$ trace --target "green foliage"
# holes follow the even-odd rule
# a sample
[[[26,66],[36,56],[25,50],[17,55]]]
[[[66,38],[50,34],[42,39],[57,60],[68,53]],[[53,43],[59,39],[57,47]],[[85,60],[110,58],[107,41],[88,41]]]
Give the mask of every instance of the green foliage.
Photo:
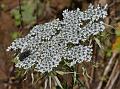
[[[17,8],[13,10],[12,9],[11,13],[14,17],[15,21],[15,23],[18,27],[20,25],[21,21],[20,22],[20,17],[19,10]]]
[[[23,20],[24,25],[25,24],[29,24],[33,23],[36,19],[36,13],[35,15],[34,11],[39,8],[39,11],[37,12],[39,16],[41,14],[41,10],[43,9],[40,9],[42,5],[43,4],[39,3],[39,7],[35,6],[38,4],[38,1],[30,0],[31,1],[23,0],[21,4],[21,16],[20,13],[20,6],[17,7],[12,10],[11,13],[15,20],[15,23],[18,27],[21,23],[21,20]],[[22,14],[22,18],[21,17]]]
[[[112,49],[108,49],[107,52],[106,56],[107,54],[107,57],[111,57],[112,53]]]
[[[120,30],[116,30],[115,32],[116,36],[120,36]]]
[[[13,40],[14,40],[19,37],[20,37],[20,33],[18,32],[14,32],[10,34],[12,35],[11,36]]]

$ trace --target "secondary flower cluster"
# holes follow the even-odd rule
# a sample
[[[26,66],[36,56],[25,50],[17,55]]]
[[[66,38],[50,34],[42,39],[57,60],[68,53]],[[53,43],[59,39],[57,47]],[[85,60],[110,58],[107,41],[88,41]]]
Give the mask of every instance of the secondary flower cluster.
[[[73,11],[69,11],[67,10],[63,11],[63,20],[56,19],[50,22],[43,24],[38,25],[33,28],[28,35],[27,35],[23,38],[16,39],[14,42],[12,42],[11,46],[8,47],[7,51],[13,50],[19,52],[18,56],[18,60],[16,64],[16,67],[27,69],[34,67],[34,68],[36,71],[44,73],[44,72],[48,72],[52,71],[55,66],[56,68],[62,60],[66,60],[70,61],[70,66],[75,65],[73,64],[79,63],[85,60],[86,61],[90,61],[92,57],[92,46],[88,45],[88,46],[81,45],[79,42],[80,40],[84,42],[85,41],[91,36],[97,35],[98,33],[103,31],[105,28],[103,24],[105,23],[101,20],[104,19],[106,17],[107,13],[106,9],[107,7],[108,6],[100,7],[99,5],[96,7],[95,7],[91,4],[90,4],[87,10],[83,12],[78,9]]]

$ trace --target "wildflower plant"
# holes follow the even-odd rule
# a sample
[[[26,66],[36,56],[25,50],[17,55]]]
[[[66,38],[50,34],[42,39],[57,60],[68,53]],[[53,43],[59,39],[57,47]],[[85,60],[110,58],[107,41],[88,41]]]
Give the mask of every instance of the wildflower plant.
[[[96,7],[91,4],[90,4],[87,10],[82,12],[79,8],[78,9],[69,11],[68,9],[63,11],[62,16],[63,14],[63,20],[56,19],[50,22],[43,24],[37,25],[31,30],[29,34],[22,38],[19,38],[15,40],[15,41],[10,44],[12,45],[8,47],[7,51],[12,51],[19,52],[19,54],[17,56],[17,61],[15,65],[16,67],[26,69],[26,70],[30,69],[34,67],[34,71],[41,72],[41,73],[50,72],[59,65],[60,62],[64,60],[69,62],[69,66],[72,66],[76,64],[76,63],[80,63],[83,61],[90,61],[92,57],[92,50],[93,52],[92,46],[91,44],[85,45],[87,44],[81,44],[80,41],[84,42],[83,43],[90,40],[92,36],[94,36],[103,31],[104,31],[105,28],[104,23],[103,21],[107,14],[106,8],[107,10],[107,5],[103,6],[103,7],[98,5]]]

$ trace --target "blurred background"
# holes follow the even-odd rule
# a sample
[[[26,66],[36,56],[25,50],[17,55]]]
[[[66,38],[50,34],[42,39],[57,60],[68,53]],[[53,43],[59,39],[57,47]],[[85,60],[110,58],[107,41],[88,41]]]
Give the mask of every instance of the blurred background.
[[[89,4],[91,3],[95,5],[99,4],[103,5],[108,4],[108,15],[106,19],[105,20],[106,26],[105,33],[102,34],[102,37],[100,37],[100,40],[96,40],[94,44],[94,48],[93,59],[91,63],[84,63],[84,67],[86,68],[87,73],[90,77],[85,78],[82,74],[81,68],[81,64],[77,65],[79,67],[77,71],[81,73],[78,78],[81,80],[79,81],[85,81],[80,83],[84,84],[80,86],[77,85],[73,86],[72,81],[71,75],[67,74],[63,75],[63,77],[59,76],[60,81],[61,80],[65,80],[64,82],[62,81],[67,87],[64,89],[120,89],[120,54],[119,56],[120,48],[120,0],[0,0],[0,89],[43,89],[44,84],[41,82],[45,80],[44,79],[38,82],[38,84],[34,85],[31,82],[31,74],[26,74],[27,78],[16,78],[16,73],[14,65],[11,61],[14,58],[10,52],[6,52],[6,49],[10,44],[13,40],[19,37],[24,37],[30,30],[34,26],[37,24],[42,24],[46,22],[48,22],[56,18],[58,18],[62,19],[62,11],[65,9],[73,10],[77,8],[79,8],[82,10],[86,10]],[[100,49],[101,44],[104,48],[105,49]],[[59,88],[53,88],[56,89],[61,89]]]

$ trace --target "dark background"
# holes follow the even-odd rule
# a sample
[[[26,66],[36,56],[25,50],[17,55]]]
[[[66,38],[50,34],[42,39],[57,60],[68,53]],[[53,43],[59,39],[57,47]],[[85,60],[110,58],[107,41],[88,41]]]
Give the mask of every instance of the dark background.
[[[78,8],[82,9],[80,10],[85,10],[90,3],[96,5],[99,3],[102,5],[108,4],[108,15],[106,19],[105,18],[105,23],[109,25],[110,26],[106,26],[106,28],[105,32],[110,35],[106,36],[106,35],[100,40],[102,45],[104,46],[104,50],[102,51],[95,42],[94,46],[93,63],[84,63],[84,67],[85,66],[88,73],[91,77],[91,79],[87,78],[87,81],[82,74],[81,68],[81,64],[78,65],[78,70],[81,74],[80,73],[79,77],[81,81],[85,81],[84,87],[79,87],[78,85],[74,86],[73,87],[72,82],[71,75],[69,74],[64,75],[63,77],[59,76],[59,77],[63,82],[63,78],[66,83],[67,87],[64,89],[98,89],[98,87],[100,87],[99,89],[120,89],[120,58],[119,54],[120,48],[120,0],[0,0],[0,89],[43,89],[44,83],[43,85],[44,79],[40,80],[38,84],[34,85],[31,84],[31,78],[30,74],[26,74],[27,78],[25,81],[24,78],[15,78],[16,74],[14,64],[10,61],[14,58],[10,52],[6,52],[6,48],[9,46],[12,41],[18,37],[22,37],[27,34],[34,25],[38,24],[42,24],[46,22],[48,22],[56,18],[58,18],[62,19],[62,11],[67,8],[71,10]],[[109,70],[106,70],[107,67],[109,67]],[[111,60],[111,64],[109,65],[110,61]],[[107,72],[105,75],[103,73]],[[113,58],[115,59],[113,61],[112,58]],[[114,53],[116,56],[114,57]],[[100,83],[102,83],[101,87]]]

